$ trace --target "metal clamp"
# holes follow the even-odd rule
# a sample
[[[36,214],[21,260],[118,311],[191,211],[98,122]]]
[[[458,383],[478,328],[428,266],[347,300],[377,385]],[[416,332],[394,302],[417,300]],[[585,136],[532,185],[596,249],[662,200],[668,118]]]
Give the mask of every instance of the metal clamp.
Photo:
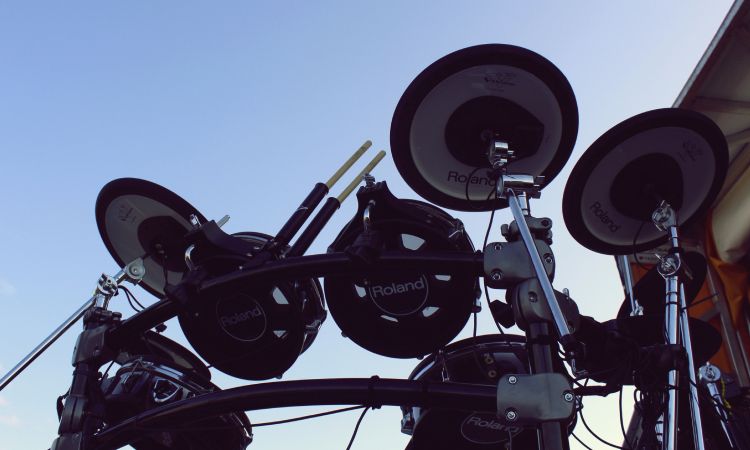
[[[571,383],[560,373],[544,373],[535,375],[521,374],[509,374],[502,377],[498,383],[497,398],[497,413],[499,418],[509,425],[527,425],[532,426],[547,422],[560,422],[572,420],[575,409],[575,397]]]

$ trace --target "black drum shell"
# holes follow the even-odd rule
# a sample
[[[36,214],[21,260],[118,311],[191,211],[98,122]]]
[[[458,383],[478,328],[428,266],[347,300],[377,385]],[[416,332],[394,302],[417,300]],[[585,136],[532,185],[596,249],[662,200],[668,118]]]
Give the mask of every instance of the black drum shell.
[[[326,277],[324,283],[327,302],[332,316],[344,335],[365,349],[384,356],[402,358],[421,357],[450,342],[465,325],[474,307],[478,283],[476,274],[457,272],[443,275],[423,274],[417,269],[413,273],[375,274],[364,278],[360,277],[336,276]],[[362,218],[367,207],[372,204],[372,229],[377,235],[375,253],[382,250],[411,251],[474,252],[474,247],[460,222],[435,206],[416,200],[398,199],[390,193],[384,181],[361,189],[358,193],[359,208],[353,219],[347,224],[329,248],[330,251],[346,252],[358,258],[353,252],[362,242],[365,232]],[[378,287],[382,293],[381,299],[403,286],[405,292],[414,298],[406,298],[410,306],[400,311],[389,310],[374,299],[378,294]],[[408,248],[403,240],[408,236],[415,237],[423,242],[419,248]]]
[[[101,388],[105,398],[105,423],[110,426],[128,418],[161,406],[181,400],[220,390],[217,386],[190,372],[183,372],[182,368],[160,361],[155,361],[151,356],[137,356],[122,365],[115,375],[102,381]],[[138,450],[209,450],[213,449],[232,450],[244,450],[252,440],[251,425],[246,415],[242,411],[220,416],[201,419],[184,426],[166,430],[143,431],[143,438],[129,445]]]

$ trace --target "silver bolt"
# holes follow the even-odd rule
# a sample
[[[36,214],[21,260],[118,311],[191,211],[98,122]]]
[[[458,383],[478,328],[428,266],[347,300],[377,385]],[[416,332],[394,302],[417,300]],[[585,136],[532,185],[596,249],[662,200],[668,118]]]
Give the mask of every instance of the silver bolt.
[[[517,412],[516,411],[512,409],[508,409],[505,414],[505,419],[510,422],[513,422],[517,420],[518,416]]]
[[[497,251],[500,251],[502,249],[502,245],[500,243],[496,243],[493,245],[493,249]]]
[[[501,271],[497,270],[493,270],[490,276],[493,281],[498,281],[502,279],[503,275]]]
[[[537,302],[538,298],[535,292],[530,292],[528,297],[530,302],[535,303],[533,302]]]
[[[143,270],[141,266],[132,266],[131,271],[133,275],[137,276],[141,274]]]
[[[553,258],[552,254],[548,253],[547,252],[544,256],[544,261],[549,264],[550,264],[553,262]]]
[[[509,384],[516,384],[518,382],[518,378],[516,376],[512,375],[508,377],[508,380]]]
[[[572,402],[574,399],[574,395],[572,392],[568,391],[565,391],[563,395],[563,399],[567,402]]]

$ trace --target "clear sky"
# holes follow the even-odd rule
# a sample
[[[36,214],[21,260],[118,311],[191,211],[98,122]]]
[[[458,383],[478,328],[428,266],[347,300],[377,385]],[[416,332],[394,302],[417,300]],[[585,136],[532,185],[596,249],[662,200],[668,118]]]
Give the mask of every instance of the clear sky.
[[[565,228],[560,209],[563,187],[574,162],[594,139],[621,120],[647,110],[671,105],[730,7],[730,0],[597,2],[428,1],[334,2],[52,2],[6,0],[0,3],[0,297],[0,372],[10,368],[89,296],[100,272],[114,273],[118,269],[99,238],[94,217],[94,202],[101,187],[112,179],[127,176],[149,179],[175,191],[210,218],[232,215],[227,230],[275,233],[317,180],[324,180],[364,139],[373,139],[375,149],[388,149],[392,111],[405,88],[422,69],[446,53],[475,44],[504,43],[526,47],[548,58],[568,77],[577,97],[581,123],[575,150],[567,166],[533,206],[534,214],[553,218],[558,289],[569,288],[581,311],[600,320],[613,318],[623,296],[612,258],[591,253],[572,240]],[[56,434],[55,398],[68,389],[76,327],[0,395],[0,450],[47,448]],[[285,379],[374,375],[406,378],[416,360],[394,360],[372,355],[344,338],[330,318],[312,348],[285,374]],[[358,413],[256,430],[253,449],[344,449]],[[353,449],[403,449],[408,438],[399,432],[400,411],[394,407],[367,413]],[[616,400],[586,400],[585,411],[591,425],[609,439],[621,443]],[[355,201],[348,201],[320,237],[310,252],[322,252],[355,211]],[[401,198],[417,197],[401,179],[390,156],[374,171]],[[481,241],[489,214],[453,212],[464,221],[475,243]],[[250,414],[253,421],[287,417],[326,408],[305,408]],[[242,382],[215,372],[215,382],[224,388]],[[487,310],[480,314],[480,334],[493,330]],[[184,343],[178,324],[170,321],[166,335]],[[579,426],[576,433],[594,448],[602,448]],[[501,211],[495,224],[510,222],[510,212]],[[155,301],[145,291],[137,291],[142,303]],[[120,296],[113,305],[129,315]]]

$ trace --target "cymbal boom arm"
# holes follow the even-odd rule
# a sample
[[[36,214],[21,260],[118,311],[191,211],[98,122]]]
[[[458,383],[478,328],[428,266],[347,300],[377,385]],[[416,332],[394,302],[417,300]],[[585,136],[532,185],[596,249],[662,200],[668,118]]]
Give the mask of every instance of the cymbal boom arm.
[[[116,293],[116,286],[126,280],[136,283],[140,281],[145,273],[143,261],[139,258],[124,267],[113,276],[102,274],[97,284],[96,290],[93,296],[84,302],[81,306],[25,357],[0,379],[0,392],[45,351],[89,310],[93,306],[101,306],[106,308],[110,298]],[[113,283],[115,291],[113,291]]]

